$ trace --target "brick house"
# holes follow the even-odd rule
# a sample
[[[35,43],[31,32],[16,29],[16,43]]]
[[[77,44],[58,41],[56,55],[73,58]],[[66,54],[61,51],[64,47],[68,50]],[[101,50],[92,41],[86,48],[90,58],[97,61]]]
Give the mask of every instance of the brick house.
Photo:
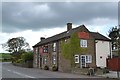
[[[61,71],[66,72],[71,71],[72,68],[70,60],[66,59],[62,56],[61,42],[63,41],[66,42],[70,40],[71,36],[73,33],[77,33],[78,37],[79,39],[80,37],[79,43],[78,41],[79,47],[86,48],[87,48],[87,51],[83,52],[74,53],[76,54],[74,56],[73,54],[74,60],[74,62],[77,66],[77,68],[94,67],[94,66],[101,67],[106,67],[106,59],[108,56],[109,54],[111,57],[111,44],[110,40],[101,34],[97,32],[91,32],[83,25],[77,27],[72,29],[72,23],[67,23],[67,31],[61,33],[45,39],[44,37],[41,37],[41,41],[36,44],[33,46],[34,50],[34,59],[33,66],[37,68],[41,68],[43,69],[46,64],[50,69],[51,69],[53,65],[55,65],[57,66],[59,71]]]

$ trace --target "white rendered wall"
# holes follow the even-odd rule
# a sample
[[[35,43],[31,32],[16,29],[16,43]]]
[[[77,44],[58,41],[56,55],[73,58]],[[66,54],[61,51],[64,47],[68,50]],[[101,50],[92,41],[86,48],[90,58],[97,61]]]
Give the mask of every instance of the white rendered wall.
[[[111,51],[110,46],[110,42],[109,41],[105,41],[97,40],[95,41],[96,43],[96,63],[97,67],[106,67],[106,58],[108,58],[109,53],[110,55],[110,49]]]

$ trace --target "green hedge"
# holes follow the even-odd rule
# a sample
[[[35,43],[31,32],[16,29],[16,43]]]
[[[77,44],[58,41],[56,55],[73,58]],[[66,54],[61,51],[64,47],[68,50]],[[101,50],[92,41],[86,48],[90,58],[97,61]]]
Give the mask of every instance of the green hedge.
[[[33,59],[33,53],[31,52],[26,52],[21,55],[21,59],[26,62],[27,61],[32,61]]]

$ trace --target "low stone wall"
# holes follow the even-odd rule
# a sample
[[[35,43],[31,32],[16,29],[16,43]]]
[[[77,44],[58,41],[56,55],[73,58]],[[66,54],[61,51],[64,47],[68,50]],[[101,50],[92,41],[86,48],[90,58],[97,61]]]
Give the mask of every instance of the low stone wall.
[[[13,65],[23,67],[29,68],[33,68],[33,62],[29,61],[30,62],[22,63],[13,63]]]

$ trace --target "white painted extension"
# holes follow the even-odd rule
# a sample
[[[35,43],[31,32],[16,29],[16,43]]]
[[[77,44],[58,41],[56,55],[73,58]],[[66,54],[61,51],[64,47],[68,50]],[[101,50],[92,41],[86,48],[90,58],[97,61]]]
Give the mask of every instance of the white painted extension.
[[[107,59],[109,54],[110,56],[111,48],[110,43],[111,45],[110,41],[105,41],[97,40],[95,41],[96,43],[96,63],[97,67],[106,67],[106,57]]]

